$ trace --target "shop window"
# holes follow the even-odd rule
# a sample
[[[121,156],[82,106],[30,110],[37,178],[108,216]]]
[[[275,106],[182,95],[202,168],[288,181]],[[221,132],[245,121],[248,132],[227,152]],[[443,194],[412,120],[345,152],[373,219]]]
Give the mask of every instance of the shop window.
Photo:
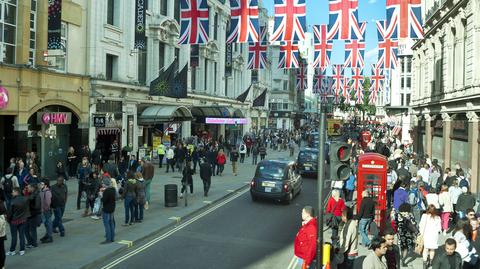
[[[159,45],[159,70],[163,70],[161,69],[164,68],[165,64],[165,44],[162,42],[160,42]]]

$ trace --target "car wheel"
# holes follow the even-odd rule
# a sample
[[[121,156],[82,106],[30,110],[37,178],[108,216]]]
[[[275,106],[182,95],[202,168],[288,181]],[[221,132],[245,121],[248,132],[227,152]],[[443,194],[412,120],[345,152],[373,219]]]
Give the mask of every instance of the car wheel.
[[[253,202],[254,202],[258,201],[258,198],[256,196],[252,195],[251,194],[251,198]]]
[[[287,205],[291,204],[292,201],[294,197],[293,191],[289,192],[287,199],[283,202]]]

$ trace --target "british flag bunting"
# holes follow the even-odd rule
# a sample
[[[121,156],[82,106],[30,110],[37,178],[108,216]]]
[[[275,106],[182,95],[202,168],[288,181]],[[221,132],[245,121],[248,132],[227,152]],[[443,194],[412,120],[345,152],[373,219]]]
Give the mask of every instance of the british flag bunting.
[[[328,34],[327,39],[329,40],[333,39],[340,40],[349,40],[360,39],[361,35],[360,26],[358,22],[358,0],[329,0],[329,21]]]
[[[333,47],[333,41],[327,39],[328,29],[328,25],[313,25],[314,39],[314,51],[315,49],[314,56],[314,68],[322,67],[322,68],[326,67],[330,65],[330,59]]]
[[[299,48],[297,44],[293,44],[292,42],[288,41],[287,42],[283,42],[283,43],[280,47],[280,54],[278,68],[282,69],[298,68],[299,66]]]
[[[422,10],[422,0],[386,0],[386,14],[388,25],[388,37],[396,40],[401,39],[423,39],[424,35],[423,33]]]
[[[260,29],[261,35],[260,40],[259,42],[255,42],[249,43],[249,55],[247,67],[249,69],[264,69],[266,66],[268,62],[267,57],[268,41],[267,36],[267,27],[265,26],[261,26]]]
[[[259,26],[259,17],[258,0],[230,0],[231,17],[230,26],[230,33],[227,39],[227,43],[238,42],[236,43],[255,42],[259,42],[260,37],[259,36],[260,31]]]
[[[352,79],[351,77],[352,84],[352,88],[355,93],[356,103],[358,104],[362,104],[364,103],[363,98],[364,100],[363,85],[363,79],[364,81],[363,73],[363,69],[361,68],[352,68]]]
[[[274,8],[275,14],[273,35],[272,33],[271,40],[272,42],[279,41],[285,41],[296,42],[305,40],[306,24],[306,0],[274,0]]]
[[[390,69],[398,69],[398,42],[389,37],[387,22],[383,20],[376,22],[378,37],[378,55],[377,68]]]
[[[361,39],[355,40],[349,40],[345,41],[345,61],[344,66],[346,67],[359,68],[363,68],[365,64],[364,62],[365,46],[365,38],[364,40],[366,29],[366,22],[361,22],[361,32],[362,34]]]
[[[209,11],[208,7],[207,0],[181,0],[180,5],[180,24],[181,28],[180,32],[180,36],[178,44],[204,44],[208,42],[209,28]]]

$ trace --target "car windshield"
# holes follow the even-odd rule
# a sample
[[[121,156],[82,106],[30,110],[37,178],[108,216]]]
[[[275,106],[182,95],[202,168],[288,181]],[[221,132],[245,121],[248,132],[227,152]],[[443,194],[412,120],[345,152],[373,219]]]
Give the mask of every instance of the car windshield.
[[[301,161],[317,161],[318,155],[316,152],[308,151],[300,151],[298,159]]]
[[[276,180],[282,180],[284,175],[284,170],[285,165],[284,164],[272,163],[267,163],[263,164],[260,164],[257,169],[256,176],[257,177]]]

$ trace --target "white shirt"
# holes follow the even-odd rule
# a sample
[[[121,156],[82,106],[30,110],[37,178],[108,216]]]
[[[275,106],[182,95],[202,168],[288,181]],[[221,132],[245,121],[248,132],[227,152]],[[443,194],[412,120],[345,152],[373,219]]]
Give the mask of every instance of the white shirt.
[[[174,153],[173,149],[169,148],[166,152],[166,159],[173,159],[174,157]]]
[[[459,197],[462,192],[461,188],[457,186],[452,186],[449,188],[449,192],[451,199],[451,200],[453,204],[457,204],[458,197]]]
[[[436,209],[440,209],[439,198],[439,196],[435,193],[428,193],[426,196],[427,204],[430,205],[430,204],[434,205]]]
[[[420,168],[422,169],[418,170],[417,175],[418,175],[422,176],[422,180],[425,182],[429,182],[429,174],[430,174],[428,170],[424,168]]]

